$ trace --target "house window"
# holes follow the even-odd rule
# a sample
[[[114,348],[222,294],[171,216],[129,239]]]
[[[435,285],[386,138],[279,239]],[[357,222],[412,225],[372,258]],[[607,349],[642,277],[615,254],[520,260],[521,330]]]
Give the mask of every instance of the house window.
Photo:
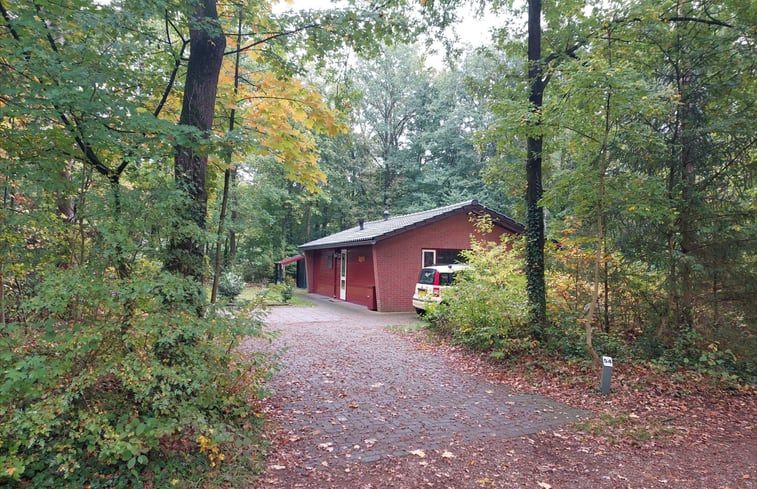
[[[422,250],[422,267],[427,267],[432,266],[436,264],[436,250]]]
[[[443,265],[460,263],[464,263],[465,260],[461,253],[462,250],[436,250],[437,265]]]

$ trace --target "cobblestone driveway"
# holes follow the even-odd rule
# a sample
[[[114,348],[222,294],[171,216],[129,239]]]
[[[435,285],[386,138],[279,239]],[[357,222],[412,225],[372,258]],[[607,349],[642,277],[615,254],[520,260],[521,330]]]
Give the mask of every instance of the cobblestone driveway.
[[[415,315],[375,313],[349,304],[332,302],[319,296],[309,296],[318,306],[274,308],[268,318],[271,328],[282,331],[274,346],[287,347],[282,359],[282,369],[270,383],[274,416],[286,433],[287,449],[302,466],[328,466],[375,461],[387,457],[407,455],[416,450],[441,449],[453,442],[466,443],[517,437],[554,427],[578,419],[584,413],[539,396],[517,394],[505,385],[491,382],[460,371],[453,365],[393,333],[385,328],[418,322]]]

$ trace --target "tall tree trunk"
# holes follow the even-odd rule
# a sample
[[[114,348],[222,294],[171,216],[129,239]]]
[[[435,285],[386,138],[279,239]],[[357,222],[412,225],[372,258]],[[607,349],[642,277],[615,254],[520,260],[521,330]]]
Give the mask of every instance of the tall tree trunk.
[[[226,42],[218,22],[215,0],[195,0],[190,3],[190,52],[179,124],[199,129],[202,133],[194,145],[178,145],[174,159],[174,176],[177,187],[186,193],[186,201],[181,204],[181,217],[189,221],[202,231],[206,230],[206,218],[208,196],[205,184],[208,162],[208,155],[197,148],[202,138],[207,138],[213,125],[218,78]],[[202,282],[204,266],[203,239],[192,232],[184,232],[172,238],[166,265],[166,269]]]
[[[230,150],[225,154],[226,168],[224,172],[224,182],[221,206],[218,223],[215,254],[213,280],[211,294],[211,305],[216,303],[222,263],[222,250],[225,222],[229,199],[232,170],[232,151]],[[234,86],[233,92],[236,100],[239,89],[239,74],[241,51],[238,50],[241,46],[242,26],[242,9],[240,8],[237,13],[238,17],[237,48],[235,59]],[[229,117],[229,132],[233,131],[235,127],[235,118],[236,110],[232,107]]]
[[[696,163],[692,154],[692,147],[694,143],[690,140],[690,130],[688,126],[689,118],[695,109],[691,100],[688,88],[690,81],[690,74],[684,70],[680,84],[681,94],[682,114],[680,120],[680,146],[679,170],[681,178],[681,201],[679,222],[680,248],[681,253],[679,278],[680,300],[677,318],[678,328],[690,328],[693,324],[694,295],[693,272],[692,262],[694,258],[692,254],[696,240],[694,211],[696,204],[694,200]]]
[[[695,246],[696,234],[694,226],[696,205],[694,198],[696,191],[695,185],[696,163],[693,152],[692,130],[690,126],[697,110],[696,103],[691,92],[692,75],[688,48],[676,24],[676,36],[675,47],[678,57],[674,64],[675,74],[676,94],[679,100],[675,113],[675,125],[671,141],[671,160],[669,166],[668,192],[671,202],[675,202],[678,213],[676,221],[669,230],[668,245],[671,263],[670,278],[669,305],[670,309],[667,323],[660,333],[661,337],[669,343],[674,342],[681,332],[693,326],[694,292],[692,258],[691,253]],[[678,0],[676,14],[680,17],[684,17],[683,2]]]
[[[310,240],[311,233],[312,209],[312,204],[307,204],[305,211],[305,239]]]
[[[592,326],[599,323],[596,309],[599,304],[600,272],[604,257],[605,230],[604,221],[605,179],[608,157],[608,143],[611,126],[610,111],[611,95],[608,90],[605,101],[605,123],[598,161],[599,165],[598,174],[597,204],[596,208],[597,216],[597,247],[594,267],[592,296],[588,312],[585,318],[585,328],[586,348],[596,369],[600,373],[601,363],[598,354],[593,348],[592,335]]]
[[[201,131],[200,139],[209,137],[212,126],[219,74],[225,46],[225,38],[220,28],[215,0],[192,0],[190,4],[190,51],[182,107],[179,124],[193,127]],[[207,193],[206,189],[207,155],[197,147],[201,140],[196,140],[194,145],[180,145],[176,147],[174,165],[176,186],[186,194],[185,202],[181,203],[180,217],[195,225],[200,232],[206,230]],[[204,252],[203,239],[196,231],[178,233],[171,240],[165,267],[170,271],[195,279],[201,284],[204,276]],[[189,300],[197,300],[196,306],[201,309],[201,294]]]
[[[224,173],[224,182],[221,206],[217,231],[214,265],[214,269],[210,303],[215,304],[217,299],[218,289],[219,285],[222,261],[222,254],[224,223],[226,216],[228,204],[230,181],[230,170],[227,168]],[[232,109],[231,121],[230,125],[233,129],[234,112]],[[231,155],[228,155],[227,164],[231,163]]]
[[[542,159],[543,139],[541,124],[541,114],[545,84],[542,71],[541,60],[541,0],[528,0],[528,79],[530,88],[529,99],[531,111],[531,126],[527,140],[527,159],[526,166],[527,180],[526,203],[526,259],[527,293],[531,328],[538,339],[543,337],[547,319],[546,314],[546,290],[544,274],[544,212],[540,204],[543,191],[542,186]]]
[[[65,185],[66,190],[56,192],[55,197],[55,203],[57,211],[57,215],[61,218],[63,222],[69,224],[74,222],[76,217],[74,199],[69,193],[67,189],[67,185]],[[72,252],[67,256],[61,253],[58,267],[63,268],[67,268],[76,266],[77,262],[75,258],[76,254],[75,250],[76,244],[75,230],[70,226],[66,226],[64,232],[64,238]],[[72,179],[71,169],[73,164],[70,161],[65,163],[63,168],[59,174],[60,180],[69,184]]]
[[[110,185],[113,196],[113,220],[116,226],[117,233],[120,234],[123,230],[123,216],[121,198],[121,188],[119,175],[114,175],[110,177]],[[117,236],[114,248],[115,257],[114,258],[116,271],[120,279],[126,279],[131,273],[130,267],[126,258],[124,248],[120,240],[121,238]]]
[[[0,258],[0,323],[4,328],[6,325],[6,309],[5,288],[4,279],[5,281],[4,272],[5,267],[4,260]]]
[[[666,241],[667,251],[670,269],[669,274],[667,296],[667,319],[663,323],[658,332],[659,337],[664,338],[671,335],[668,332],[673,326],[676,320],[676,309],[678,302],[677,276],[678,272],[677,265],[675,237],[675,224],[672,220],[668,223],[666,235]],[[666,185],[667,199],[671,203],[675,201],[675,187],[677,168],[674,148],[671,152],[668,167],[668,172]],[[678,139],[676,133],[679,124],[676,121],[671,143]]]
[[[609,265],[606,259],[604,263],[603,276],[604,304],[603,313],[603,328],[604,332],[609,334],[611,329],[610,314],[610,297],[609,274]],[[604,236],[604,248],[606,253],[607,247],[607,234],[605,231]]]
[[[237,192],[237,168],[233,167],[231,174],[231,222],[232,226],[229,230],[228,249],[226,260],[228,264],[236,264],[237,242],[237,238],[234,226],[238,219]]]

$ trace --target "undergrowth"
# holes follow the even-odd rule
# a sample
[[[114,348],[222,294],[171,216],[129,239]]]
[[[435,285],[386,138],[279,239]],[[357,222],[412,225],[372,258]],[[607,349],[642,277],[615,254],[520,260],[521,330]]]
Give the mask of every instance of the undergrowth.
[[[240,339],[251,336],[265,337],[260,316],[244,310],[235,316],[210,310],[199,318],[196,308],[183,306],[176,298],[183,297],[192,285],[172,274],[158,273],[122,279],[100,277],[91,269],[59,270],[41,280],[22,308],[24,321],[8,322],[0,333],[0,370],[4,379],[0,385],[0,484],[5,487],[66,488],[192,487],[213,485],[208,478],[223,481],[244,465],[247,474],[254,473],[260,441],[258,433],[261,418],[251,401],[262,395],[262,386],[272,367],[263,354],[237,352]]]
[[[550,324],[537,336],[528,323],[525,276],[522,272],[522,242],[508,241],[497,245],[473,243],[471,252],[463,252],[471,268],[458,274],[455,286],[446,294],[444,303],[432,305],[427,312],[426,319],[431,330],[473,350],[484,352],[495,359],[511,362],[536,353],[558,356],[566,360],[589,361],[586,339],[585,321],[592,320],[592,344],[598,357],[607,356],[623,362],[647,362],[672,371],[683,368],[704,374],[712,381],[734,388],[754,384],[757,377],[757,363],[751,358],[739,355],[691,327],[681,328],[674,338],[666,340],[656,325],[606,327],[603,317],[586,318],[586,311],[575,306],[588,297],[589,284],[575,280],[558,269],[547,274]],[[750,336],[745,342],[753,340]]]

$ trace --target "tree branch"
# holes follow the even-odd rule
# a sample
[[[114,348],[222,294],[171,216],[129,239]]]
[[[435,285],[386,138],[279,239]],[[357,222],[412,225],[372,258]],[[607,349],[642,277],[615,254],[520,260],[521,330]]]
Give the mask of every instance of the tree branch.
[[[0,3],[0,13],[2,13],[2,16],[5,21],[5,23],[9,30],[12,36],[16,41],[20,41],[20,37],[13,26],[11,20],[10,16],[1,0]]]
[[[76,121],[74,116],[74,122],[72,122],[58,104],[54,102],[52,104],[59,116],[65,127],[73,133],[74,140],[86,158],[90,165],[94,167],[99,173],[109,178],[113,176],[110,168],[103,164],[88,142],[85,141],[81,128]],[[60,54],[57,46],[47,23],[42,15],[42,11],[39,5],[35,3],[35,7],[38,15],[47,32],[46,37],[51,48],[56,54]],[[57,81],[53,80],[57,86]]]
[[[292,30],[279,32],[271,35],[262,39],[240,48],[233,50],[225,52],[224,55],[236,54],[238,52],[243,52],[257,46],[276,39],[282,37],[294,34],[308,29],[317,28],[321,28],[320,24],[308,24]]]
[[[168,10],[165,14],[166,26],[166,31],[168,40],[171,45],[173,43],[170,39],[170,34],[168,28],[169,25],[183,42],[181,43],[187,43],[188,41],[182,34],[182,32],[173,22],[168,15]]]
[[[294,98],[281,96],[267,95],[249,95],[251,96],[244,97],[238,100],[238,102],[250,101],[255,100],[274,100],[285,101],[294,103],[302,105],[307,107],[308,106],[304,101]]]
[[[704,191],[714,180],[719,180],[722,176],[733,164],[738,163],[745,154],[755,146],[755,141],[751,141],[742,147],[730,158],[725,161],[721,167],[707,178],[704,179],[697,183],[696,187],[699,192]]]
[[[734,26],[725,22],[715,19],[704,19],[692,17],[682,16],[673,16],[675,17],[664,18],[660,19],[665,22],[692,22],[701,23],[709,25],[713,25],[730,28],[733,28]]]
[[[184,39],[182,46],[178,56],[175,58],[175,62],[167,85],[159,103],[153,112],[153,116],[157,118],[162,110],[166,102],[175,83],[176,78],[182,62],[182,57],[189,43]]]

